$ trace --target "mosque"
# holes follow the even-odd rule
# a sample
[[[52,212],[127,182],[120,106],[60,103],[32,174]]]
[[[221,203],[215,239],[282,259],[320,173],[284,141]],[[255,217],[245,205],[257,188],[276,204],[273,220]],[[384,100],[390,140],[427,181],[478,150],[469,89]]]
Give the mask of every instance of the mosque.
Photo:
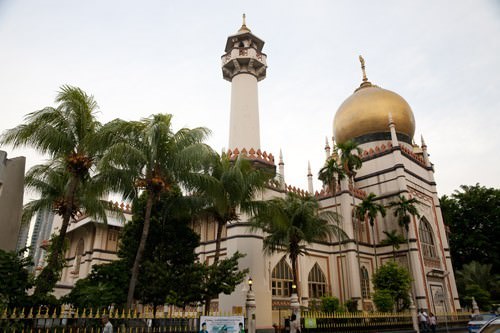
[[[263,52],[264,42],[249,29],[244,21],[238,33],[228,36],[222,59],[222,77],[231,83],[229,154],[234,157],[242,153],[258,164],[276,169],[282,184],[266,190],[262,199],[285,196],[287,192],[295,192],[301,195],[315,195],[323,210],[338,212],[342,217],[341,226],[348,236],[348,241],[341,244],[336,240],[307,245],[307,255],[299,257],[298,290],[301,305],[307,307],[324,295],[334,295],[344,302],[351,299],[357,301],[359,309],[373,310],[371,278],[376,268],[394,258],[409,269],[413,277],[412,298],[417,307],[434,312],[454,312],[460,309],[448,242],[440,208],[432,164],[423,138],[420,147],[414,143],[415,121],[411,107],[400,95],[371,83],[366,76],[364,61],[361,57],[362,81],[338,108],[333,123],[333,141],[326,140],[325,159],[336,158],[335,144],[354,139],[362,150],[362,167],[357,171],[353,183],[343,180],[334,192],[325,189],[311,194],[313,175],[309,167],[307,191],[288,186],[284,177],[284,165],[281,153],[276,167],[274,156],[263,151],[260,140],[258,82],[266,78],[266,56]],[[262,235],[250,230],[247,216],[241,216],[240,221],[229,225],[223,232],[222,253],[227,256],[239,251],[247,254],[240,262],[240,268],[249,268],[257,305],[256,314],[257,328],[268,328],[282,320],[281,310],[289,308],[292,285],[291,263],[284,254],[264,255],[262,249]],[[68,232],[71,243],[67,256],[69,266],[63,273],[63,277],[58,286],[60,295],[66,293],[78,279],[87,275],[93,264],[106,262],[116,258],[117,239],[121,224],[113,221],[106,227],[87,218],[72,224]],[[420,217],[412,217],[409,230],[408,244],[404,242],[397,251],[389,245],[380,245],[386,237],[385,231],[403,232],[391,211],[384,217],[378,215],[373,228],[364,221],[354,221],[351,210],[369,193],[375,193],[377,202],[386,207],[401,196],[419,199],[418,209]],[[215,223],[203,222],[194,227],[202,239],[198,250],[200,262],[212,262],[215,251]],[[212,303],[212,307],[224,312],[244,310],[248,287],[245,281],[230,295],[221,295]]]

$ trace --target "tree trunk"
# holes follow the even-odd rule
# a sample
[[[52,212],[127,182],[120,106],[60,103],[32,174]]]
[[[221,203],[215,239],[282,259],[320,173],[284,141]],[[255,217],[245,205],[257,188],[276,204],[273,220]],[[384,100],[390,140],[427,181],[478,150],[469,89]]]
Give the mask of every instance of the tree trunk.
[[[225,221],[217,221],[216,243],[216,245],[213,264],[217,264],[219,260],[220,256],[221,240],[222,236],[222,232],[223,228],[226,223]],[[210,308],[212,296],[208,295],[205,299],[205,309],[204,313],[205,315],[209,315]]]
[[[216,240],[216,244],[214,258],[214,264],[218,262],[220,257],[221,240],[222,236],[222,231],[225,224],[225,221],[217,221],[217,227]]]
[[[145,215],[143,228],[141,237],[134,262],[131,272],[131,275],[127,297],[127,301],[126,308],[130,310],[134,297],[135,288],[137,283],[140,266],[144,252],[148,236],[149,231],[151,214],[153,203],[153,198],[151,193],[148,193],[148,199],[147,199]]]
[[[375,235],[374,230],[374,225],[373,221],[370,221],[371,228],[372,230],[373,242],[374,252],[374,256],[376,271],[378,270],[377,252],[376,243]]]
[[[292,294],[293,292],[293,286],[294,284],[296,288],[295,291],[300,299],[298,284],[297,260],[298,256],[296,255],[290,255],[290,257],[292,265],[293,280],[292,284]]]
[[[45,295],[53,290],[60,277],[61,271],[60,261],[64,259],[64,253],[63,253],[66,235],[69,224],[73,211],[73,207],[75,198],[75,194],[78,187],[79,180],[77,177],[73,176],[67,189],[64,198],[64,202],[67,204],[63,217],[61,228],[58,236],[55,240],[54,244],[51,244],[51,252],[46,265],[38,277],[34,294],[38,296]]]

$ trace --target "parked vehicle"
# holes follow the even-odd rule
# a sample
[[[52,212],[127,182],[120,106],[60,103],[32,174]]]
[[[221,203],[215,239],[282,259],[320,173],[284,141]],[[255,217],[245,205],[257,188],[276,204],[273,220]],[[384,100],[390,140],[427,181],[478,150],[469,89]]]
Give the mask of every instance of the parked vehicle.
[[[496,314],[478,314],[476,315],[472,315],[471,319],[468,323],[468,332],[471,333],[477,333],[486,323],[495,318],[496,318]]]
[[[479,333],[499,333],[500,331],[500,317],[495,317],[485,324],[479,331]]]

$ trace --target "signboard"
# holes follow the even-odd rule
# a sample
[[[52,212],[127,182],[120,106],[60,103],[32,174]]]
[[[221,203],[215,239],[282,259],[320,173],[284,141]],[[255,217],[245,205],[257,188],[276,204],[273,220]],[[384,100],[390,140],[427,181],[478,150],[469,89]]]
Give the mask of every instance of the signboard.
[[[237,333],[244,332],[244,316],[200,316],[200,333]]]
[[[317,328],[317,325],[316,318],[312,318],[306,317],[304,319],[304,327],[308,329]]]

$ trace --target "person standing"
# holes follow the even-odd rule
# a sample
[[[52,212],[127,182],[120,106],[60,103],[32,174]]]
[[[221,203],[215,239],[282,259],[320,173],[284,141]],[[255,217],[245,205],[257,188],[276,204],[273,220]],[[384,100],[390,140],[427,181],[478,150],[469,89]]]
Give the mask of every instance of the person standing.
[[[297,321],[297,317],[296,314],[292,314],[290,321],[290,333],[301,333],[300,327],[300,323],[298,319]]]
[[[437,322],[435,315],[431,312],[429,314],[428,320],[430,329],[432,333],[434,333],[436,332],[436,328]]]
[[[103,315],[101,319],[104,326],[103,329],[102,333],[113,333],[113,327],[107,315]]]
[[[428,331],[428,324],[427,319],[428,321],[427,314],[421,309],[420,308],[418,315],[418,319],[421,333],[427,333]]]

